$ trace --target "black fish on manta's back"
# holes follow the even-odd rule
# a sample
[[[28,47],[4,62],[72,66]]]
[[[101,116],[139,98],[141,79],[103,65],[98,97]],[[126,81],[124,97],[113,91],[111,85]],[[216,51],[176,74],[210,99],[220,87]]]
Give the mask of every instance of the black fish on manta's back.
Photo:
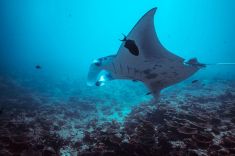
[[[124,39],[120,41],[122,41],[125,42],[124,47],[128,49],[130,53],[136,56],[140,55],[139,54],[139,50],[134,40],[127,39],[127,38],[124,34]]]

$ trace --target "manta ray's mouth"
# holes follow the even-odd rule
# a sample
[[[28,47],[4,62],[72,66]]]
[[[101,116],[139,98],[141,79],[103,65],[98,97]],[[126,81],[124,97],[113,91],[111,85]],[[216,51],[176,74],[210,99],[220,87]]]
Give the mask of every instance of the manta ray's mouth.
[[[97,80],[95,84],[97,86],[101,86],[105,85],[105,82],[113,79],[111,73],[107,72],[109,71],[103,70],[99,73],[99,74],[97,78]]]

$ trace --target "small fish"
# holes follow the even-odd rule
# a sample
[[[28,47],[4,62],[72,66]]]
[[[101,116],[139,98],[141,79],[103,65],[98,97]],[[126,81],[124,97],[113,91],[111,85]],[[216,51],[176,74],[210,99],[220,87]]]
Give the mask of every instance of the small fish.
[[[149,95],[153,93],[151,92],[149,92],[144,95]]]
[[[127,36],[124,35],[124,39],[120,41],[122,41],[125,42],[124,47],[128,49],[130,53],[134,55],[134,56],[138,56],[139,54],[139,50],[134,40],[127,39]]]
[[[36,65],[35,68],[37,69],[41,69],[41,66],[40,65]]]
[[[199,81],[200,80],[193,80],[192,83],[195,83]]]

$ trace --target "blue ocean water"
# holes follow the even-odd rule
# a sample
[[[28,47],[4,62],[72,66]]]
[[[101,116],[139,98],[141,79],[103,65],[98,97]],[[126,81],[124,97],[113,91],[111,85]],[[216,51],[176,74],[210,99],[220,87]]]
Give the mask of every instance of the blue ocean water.
[[[234,51],[234,36],[235,32],[234,28],[235,22],[233,15],[235,5],[232,0],[222,1],[221,0],[195,1],[180,0],[176,1],[150,1],[146,2],[126,1],[111,2],[109,1],[87,1],[82,2],[78,1],[20,1],[13,0],[9,1],[1,1],[1,59],[1,66],[3,71],[20,71],[23,76],[26,72],[31,74],[35,73],[31,67],[35,64],[40,64],[45,67],[44,71],[48,76],[57,77],[57,74],[67,74],[75,77],[79,76],[85,78],[89,65],[94,59],[116,53],[120,45],[120,41],[118,39],[122,38],[122,33],[127,34],[143,14],[154,7],[159,7],[155,18],[155,24],[158,35],[163,45],[172,52],[186,59],[196,57],[202,62],[208,63],[225,62],[234,62],[235,58]]]
[[[48,105],[47,113],[53,112],[51,107],[55,106],[57,110],[55,114],[63,112],[61,116],[44,116],[49,120],[58,119],[66,114],[63,110],[69,109],[67,114],[73,114],[73,120],[67,119],[66,128],[57,133],[63,137],[67,138],[78,129],[74,128],[72,133],[68,130],[75,125],[86,126],[88,122],[96,119],[102,123],[114,121],[119,122],[125,122],[128,115],[136,107],[152,99],[151,95],[146,97],[148,90],[142,83],[122,80],[114,80],[101,87],[88,87],[86,83],[89,67],[93,60],[105,56],[116,54],[121,43],[119,39],[123,38],[122,34],[127,34],[141,17],[149,10],[154,7],[158,7],[155,19],[155,28],[161,42],[169,51],[186,59],[195,57],[201,62],[206,64],[227,63],[235,63],[235,0],[157,0],[142,1],[126,0],[112,1],[104,0],[98,1],[92,0],[88,1],[64,0],[0,0],[0,82],[1,108],[10,110],[12,101],[25,97],[31,99],[25,103],[26,108],[30,100],[39,105],[41,110]],[[177,92],[179,97],[190,94],[197,96],[205,95],[207,97],[223,94],[228,90],[234,93],[235,65],[208,65],[187,80],[163,91],[162,96],[174,105],[179,105],[172,94]],[[78,114],[85,120],[78,124]],[[195,85],[190,82],[197,80],[201,83]],[[85,129],[76,132],[78,140],[82,137],[77,133]],[[24,102],[20,107],[24,109]],[[206,85],[204,89],[200,84]],[[41,69],[36,69],[37,64]],[[57,108],[58,104],[62,108]]]

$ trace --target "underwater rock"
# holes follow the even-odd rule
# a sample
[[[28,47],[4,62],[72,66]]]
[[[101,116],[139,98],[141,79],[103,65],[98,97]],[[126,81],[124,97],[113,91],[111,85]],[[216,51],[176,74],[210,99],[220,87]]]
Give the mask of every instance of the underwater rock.
[[[198,130],[196,128],[192,128],[187,126],[183,126],[178,128],[177,129],[178,133],[181,134],[183,135],[181,136],[188,137],[194,135],[198,133]]]
[[[7,150],[3,149],[0,150],[0,155],[3,156],[13,156],[13,154]]]
[[[199,123],[206,123],[207,122],[209,118],[205,118],[205,115],[204,117],[199,114],[200,113],[195,112],[191,113],[193,112],[188,113],[190,112],[179,112],[178,115],[179,118],[183,118],[189,120],[193,122],[197,123],[201,122]],[[192,114],[196,114],[197,115],[192,115]]]
[[[224,149],[219,149],[221,150],[215,150],[217,151],[210,152],[210,156],[231,156],[228,150]]]
[[[14,136],[9,137],[11,138],[11,141],[9,145],[9,148],[12,153],[20,153],[27,149],[31,148],[30,141],[31,143],[31,139],[28,136],[24,135],[18,135]]]
[[[225,101],[230,99],[234,99],[234,97],[235,95],[233,94],[232,93],[230,90],[226,90],[224,94],[223,94],[218,97],[221,101]]]
[[[177,128],[183,126],[183,124],[178,122],[174,120],[171,121],[165,120],[166,125],[168,128],[169,129],[175,132],[177,131]]]
[[[43,149],[43,156],[57,156],[56,153],[56,151],[51,147],[47,147]]]
[[[192,125],[197,128],[202,130],[207,129],[211,129],[212,127],[213,126],[207,123],[193,122],[191,122],[191,126]]]
[[[166,106],[164,106],[160,105],[158,109],[153,110],[153,112],[149,113],[146,114],[146,120],[150,121],[155,124],[161,124],[163,123],[165,118],[167,117],[165,116],[170,116],[172,112],[173,113],[176,111],[169,108]]]
[[[235,118],[234,116],[231,120],[232,123],[235,124]]]
[[[226,117],[232,118],[235,117],[235,112],[232,110],[235,109],[235,108],[230,108],[229,110],[225,110],[223,113],[223,116]]]
[[[169,156],[184,156],[185,154],[185,152],[181,150],[179,151],[171,151],[169,154]]]
[[[124,123],[125,131],[128,135],[130,135],[134,133],[136,128],[139,124],[139,122],[134,119],[127,119],[129,120]]]
[[[235,136],[226,136],[222,139],[221,144],[223,146],[228,148],[232,148],[235,147]]]
[[[93,139],[91,135],[88,131],[84,131],[83,143],[84,142],[90,144],[92,144],[94,141],[94,137]]]
[[[221,123],[221,119],[220,119],[216,117],[212,117],[210,121],[211,124],[215,125],[219,125]]]
[[[97,119],[93,119],[91,120],[90,120],[86,126],[86,128],[91,128],[95,129],[97,127],[98,121]]]
[[[192,148],[193,149],[197,148],[197,144],[195,143],[196,142],[191,139],[193,138],[186,138],[184,139],[183,140],[185,144],[186,144],[187,148]]]
[[[213,152],[214,154],[221,149],[223,148],[219,145],[211,144],[208,149],[208,154],[212,155]]]
[[[125,155],[129,156],[127,155],[132,155],[132,152],[133,154],[136,148],[136,144],[133,144],[124,142],[120,144],[120,150],[117,152],[120,153],[120,154],[125,156]]]
[[[169,142],[169,139],[165,136],[161,135],[160,137],[159,135],[158,142],[158,146],[160,147],[158,151],[159,153],[159,155],[169,155],[170,150],[171,152],[172,146]]]
[[[102,156],[115,156],[116,155],[114,151],[104,151],[106,152],[102,152]]]
[[[116,139],[116,140],[111,136],[108,137],[108,136],[104,137],[100,137],[99,139],[99,142],[103,143],[106,147],[108,150],[117,150],[121,147],[119,145],[121,142],[121,140]]]
[[[144,145],[145,146],[153,146],[155,142],[155,130],[154,125],[150,122],[146,121],[142,123],[136,128],[137,142],[139,142],[139,143]]]
[[[191,149],[187,150],[187,151],[186,155],[189,156],[199,156],[199,154],[194,150]]]
[[[192,136],[192,139],[196,142],[199,147],[205,149],[203,148],[208,148],[209,146],[212,142],[213,136],[209,133],[205,133],[206,132],[202,133],[199,133]]]
[[[102,156],[101,152],[82,152],[84,153],[80,153],[79,156]]]
[[[42,151],[36,151],[33,149],[29,149],[24,151],[23,151],[20,156],[42,156]]]

